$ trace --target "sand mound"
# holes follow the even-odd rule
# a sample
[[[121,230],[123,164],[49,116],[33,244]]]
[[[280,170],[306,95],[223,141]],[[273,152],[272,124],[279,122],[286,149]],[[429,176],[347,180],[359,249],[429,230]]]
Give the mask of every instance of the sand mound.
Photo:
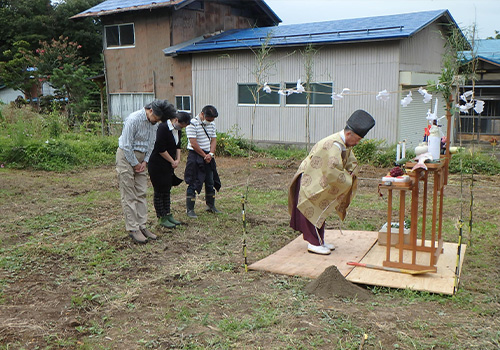
[[[335,265],[332,265],[325,269],[323,273],[315,280],[310,283],[306,286],[306,292],[317,296],[321,298],[328,298],[335,297],[355,299],[363,301],[371,299],[371,293],[364,289],[346,280]]]

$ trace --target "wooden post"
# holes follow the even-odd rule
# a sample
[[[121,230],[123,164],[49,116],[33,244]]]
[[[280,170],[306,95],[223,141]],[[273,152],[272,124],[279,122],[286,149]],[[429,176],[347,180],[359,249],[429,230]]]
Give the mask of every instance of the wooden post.
[[[422,230],[421,245],[423,246],[425,245],[426,233],[427,208],[428,192],[428,172],[426,171],[424,175],[424,182],[422,208]]]
[[[103,84],[99,84],[100,92],[100,103],[101,121],[101,126],[102,136],[105,136],[105,127],[104,108],[104,86]]]
[[[399,236],[398,234],[399,240],[399,257],[400,263],[404,263],[403,259],[404,241],[404,229],[405,207],[405,198],[406,190],[401,190],[399,194],[400,198],[399,220]]]
[[[392,190],[390,187],[388,190],[388,199],[387,220],[387,229],[386,250],[386,261],[390,261],[390,254],[392,239],[392,231],[391,227],[392,215]]]

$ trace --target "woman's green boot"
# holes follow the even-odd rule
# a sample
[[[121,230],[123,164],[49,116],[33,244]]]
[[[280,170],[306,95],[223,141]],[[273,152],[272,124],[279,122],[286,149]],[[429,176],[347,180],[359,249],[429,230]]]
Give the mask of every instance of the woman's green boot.
[[[159,225],[160,225],[166,228],[175,228],[176,225],[173,223],[169,221],[168,216],[164,216],[164,217],[159,218]]]
[[[175,219],[174,219],[172,214],[168,214],[166,217],[167,220],[171,223],[175,225],[180,225],[181,223],[181,222]]]

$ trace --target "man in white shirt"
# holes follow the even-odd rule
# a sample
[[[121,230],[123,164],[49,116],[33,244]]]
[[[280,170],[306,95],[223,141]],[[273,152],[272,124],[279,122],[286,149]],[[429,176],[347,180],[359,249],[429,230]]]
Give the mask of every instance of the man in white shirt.
[[[214,106],[208,105],[202,109],[201,113],[191,120],[190,125],[186,127],[186,133],[188,140],[188,147],[189,153],[187,159],[185,173],[185,181],[188,185],[186,196],[186,201],[187,215],[192,218],[198,218],[194,210],[196,196],[196,192],[200,193],[204,183],[207,208],[206,210],[213,213],[221,213],[215,206],[215,190],[219,190],[221,186],[220,180],[216,169],[215,154],[217,141],[216,128],[214,121],[218,114],[217,110]]]
[[[176,112],[174,107],[165,100],[156,100],[141,109],[130,114],[125,120],[116,155],[116,169],[118,176],[121,198],[121,202],[125,219],[125,225],[130,237],[137,243],[146,243],[149,239],[155,239],[156,235],[146,228],[147,216],[147,201],[146,197],[147,185],[147,174],[146,169],[155,143],[157,130],[159,121],[167,121]]]

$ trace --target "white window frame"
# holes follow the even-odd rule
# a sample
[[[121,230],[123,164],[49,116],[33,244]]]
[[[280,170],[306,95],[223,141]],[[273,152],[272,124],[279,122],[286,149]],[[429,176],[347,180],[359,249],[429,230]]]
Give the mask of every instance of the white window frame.
[[[104,27],[104,31],[105,49],[114,49],[129,48],[133,48],[135,47],[135,27],[134,23],[119,23],[121,24],[105,25]],[[131,45],[121,45],[121,41],[119,37],[119,45],[113,46],[108,46],[107,40],[106,29],[106,28],[113,27],[117,27],[119,28],[123,26],[129,26],[127,25],[132,25],[133,31],[133,41],[134,43]],[[120,37],[120,31],[119,29],[118,34]]]
[[[178,111],[186,112],[191,113],[192,103],[192,99],[190,95],[175,95],[175,99],[176,109],[178,109]],[[182,108],[178,108],[177,103],[177,99],[179,96],[182,100],[183,101],[185,97],[189,98],[189,109]],[[183,103],[182,102],[182,107],[185,107]]]

